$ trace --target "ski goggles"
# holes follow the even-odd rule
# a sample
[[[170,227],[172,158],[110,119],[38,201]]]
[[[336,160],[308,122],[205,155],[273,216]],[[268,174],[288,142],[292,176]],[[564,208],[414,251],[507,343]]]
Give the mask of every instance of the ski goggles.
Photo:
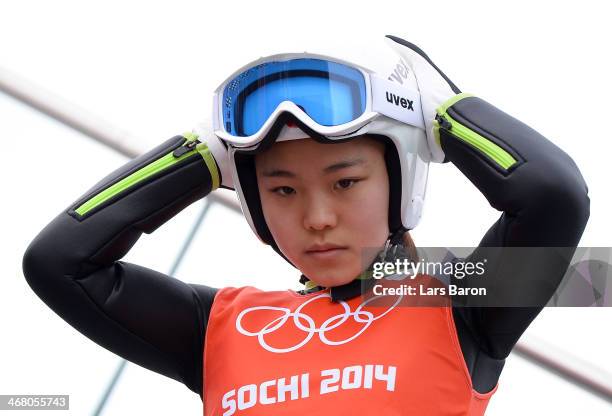
[[[285,54],[260,59],[240,69],[220,85],[215,92],[213,106],[213,123],[216,136],[236,147],[248,147],[260,143],[282,113],[290,113],[306,126],[319,134],[332,139],[349,135],[382,114],[398,121],[424,129],[419,93],[353,65],[334,61],[324,57],[301,54]]]

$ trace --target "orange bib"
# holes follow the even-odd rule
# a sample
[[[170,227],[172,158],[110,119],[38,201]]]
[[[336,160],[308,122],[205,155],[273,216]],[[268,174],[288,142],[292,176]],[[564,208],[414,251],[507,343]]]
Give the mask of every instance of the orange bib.
[[[360,295],[337,303],[331,301],[329,289],[304,295],[291,290],[265,292],[250,286],[221,288],[216,295],[210,314],[206,335],[204,353],[204,415],[398,415],[483,415],[489,400],[498,387],[483,395],[472,389],[471,380],[460,348],[450,306],[406,307],[392,297],[379,307]]]

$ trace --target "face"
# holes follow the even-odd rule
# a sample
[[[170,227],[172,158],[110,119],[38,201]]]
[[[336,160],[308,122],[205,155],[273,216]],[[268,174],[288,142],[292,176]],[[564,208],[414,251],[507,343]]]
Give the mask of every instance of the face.
[[[361,137],[343,143],[323,144],[311,139],[305,139],[277,142],[268,150],[257,155],[255,161],[257,178],[265,220],[281,252],[310,279],[320,285],[327,287],[340,285],[350,282],[362,272],[363,266],[375,259],[362,259],[362,247],[382,247],[388,236],[389,183],[384,158],[384,145],[370,138]]]

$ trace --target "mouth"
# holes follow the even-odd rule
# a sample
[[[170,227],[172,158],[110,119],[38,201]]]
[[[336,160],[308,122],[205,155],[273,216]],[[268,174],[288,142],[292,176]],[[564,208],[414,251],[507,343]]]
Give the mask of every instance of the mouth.
[[[340,255],[344,253],[349,247],[332,244],[316,244],[306,249],[305,253],[312,258],[322,260],[327,259],[331,259]]]

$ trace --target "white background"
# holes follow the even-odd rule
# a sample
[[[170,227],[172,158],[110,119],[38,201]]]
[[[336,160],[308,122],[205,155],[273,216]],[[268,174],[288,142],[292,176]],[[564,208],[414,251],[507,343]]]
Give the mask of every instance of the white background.
[[[205,115],[213,87],[237,66],[259,55],[258,48],[305,36],[322,37],[395,34],[420,46],[463,91],[474,93],[541,132],[573,157],[590,187],[591,218],[580,245],[610,246],[610,135],[608,107],[610,95],[610,13],[605,2],[484,2],[420,1],[330,2],[232,1],[184,2],[59,1],[49,2],[4,2],[0,8],[0,66],[140,137],[140,148],[145,151],[174,135],[187,131]],[[80,335],[46,307],[27,286],[21,271],[21,257],[28,243],[50,220],[96,182],[126,161],[123,157],[0,93],[0,128],[3,162],[0,168],[2,186],[0,308],[0,394],[71,394],[71,411],[57,414],[90,414],[118,363],[119,358]],[[260,245],[242,217],[215,206],[211,210],[176,276],[187,281],[219,286],[251,284],[265,289],[296,287],[299,274],[267,247]],[[474,246],[499,214],[453,165],[432,165],[423,221],[413,233],[417,245]],[[537,414],[592,415],[612,414],[608,404],[513,355],[508,360],[487,415]],[[527,336],[538,337],[597,368],[612,371],[611,309],[547,308],[529,328]],[[104,414],[201,414],[201,400],[183,385],[131,364],[121,379]],[[202,206],[198,201],[152,234],[143,236],[125,259],[166,273]],[[231,261],[238,250],[245,261]]]

